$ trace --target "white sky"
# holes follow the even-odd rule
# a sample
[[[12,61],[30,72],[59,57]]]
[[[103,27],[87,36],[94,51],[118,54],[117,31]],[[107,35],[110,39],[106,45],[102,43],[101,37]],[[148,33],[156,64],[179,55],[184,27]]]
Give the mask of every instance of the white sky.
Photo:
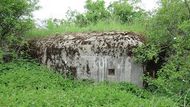
[[[55,18],[60,19],[65,18],[66,13],[69,8],[72,10],[76,10],[80,12],[84,12],[84,8],[85,2],[87,0],[39,0],[39,5],[41,6],[40,10],[35,11],[33,14],[35,19],[39,19],[42,20],[50,18]],[[142,8],[143,8],[148,11],[153,9],[157,6],[156,3],[159,0],[141,0],[142,2]],[[105,0],[107,6],[110,2],[116,1],[118,0]]]

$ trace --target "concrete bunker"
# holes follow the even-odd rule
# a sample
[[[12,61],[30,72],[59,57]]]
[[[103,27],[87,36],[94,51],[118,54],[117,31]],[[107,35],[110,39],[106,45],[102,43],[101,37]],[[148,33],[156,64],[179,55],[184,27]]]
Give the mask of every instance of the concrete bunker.
[[[142,75],[143,77],[143,68],[142,64],[138,64],[133,61],[132,54],[132,49],[142,44],[143,42],[140,35],[130,32],[105,32],[101,33],[95,32],[89,33],[72,33],[68,34],[60,35],[38,39],[34,39],[29,41],[30,53],[32,57],[38,58],[41,63],[45,64],[49,67],[54,68],[58,71],[65,74],[69,73],[73,75],[76,79],[91,79],[97,81],[107,81],[126,82],[130,82],[139,86],[143,85]]]

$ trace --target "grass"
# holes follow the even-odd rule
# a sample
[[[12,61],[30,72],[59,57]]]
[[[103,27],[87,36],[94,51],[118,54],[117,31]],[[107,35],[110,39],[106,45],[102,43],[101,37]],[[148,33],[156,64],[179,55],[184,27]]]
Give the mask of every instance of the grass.
[[[116,84],[112,83],[95,83],[88,81],[72,80],[65,78],[61,75],[56,73],[52,70],[50,70],[36,63],[22,60],[18,60],[7,64],[0,64],[0,107],[62,107],[93,107],[98,107],[102,106],[107,107],[174,107],[178,105],[169,98],[157,96],[150,93],[142,89],[140,89],[132,85],[125,83]]]
[[[104,21],[101,21],[95,24],[91,24],[84,27],[81,27],[74,24],[67,24],[65,23],[59,26],[55,26],[54,24],[47,25],[49,26],[47,28],[35,29],[37,28],[30,30],[27,34],[27,38],[37,37],[41,37],[53,35],[58,34],[74,32],[89,32],[96,31],[100,32],[105,31],[131,31],[135,32],[144,33],[145,29],[144,25],[140,23],[136,22],[137,23],[127,24],[122,24],[115,21],[110,21],[109,23]]]

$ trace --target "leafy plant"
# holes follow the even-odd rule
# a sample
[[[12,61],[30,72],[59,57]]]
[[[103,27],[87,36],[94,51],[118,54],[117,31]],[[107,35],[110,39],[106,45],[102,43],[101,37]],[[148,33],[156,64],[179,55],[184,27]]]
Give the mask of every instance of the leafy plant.
[[[37,1],[38,0],[1,0],[0,7],[0,14],[1,12],[0,19],[0,46],[4,52],[5,51],[10,50],[10,44],[14,46],[15,46],[20,43],[25,32],[33,25],[32,16],[32,11],[38,8],[36,5]]]
[[[188,84],[190,84],[189,58],[190,47],[189,42],[190,42],[189,33],[189,13],[188,8],[190,1],[186,0],[169,0],[171,1],[165,0],[161,0],[161,8],[159,8],[157,12],[150,21],[147,28],[149,36],[147,42],[141,47],[137,48],[134,52],[137,60],[145,64],[147,69],[145,70],[151,74],[158,73],[154,76],[154,79],[150,78],[146,78],[149,85],[147,89],[157,93],[162,93],[163,95],[174,96],[175,100],[180,102],[182,106],[189,106],[189,90],[190,88]]]

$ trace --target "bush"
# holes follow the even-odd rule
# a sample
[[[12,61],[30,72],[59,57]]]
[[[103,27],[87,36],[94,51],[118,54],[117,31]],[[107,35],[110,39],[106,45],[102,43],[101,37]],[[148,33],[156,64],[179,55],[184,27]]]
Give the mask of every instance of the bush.
[[[177,0],[172,0],[170,1],[162,1],[162,6],[151,20],[148,26],[149,34],[148,40],[146,42],[142,47],[137,48],[134,52],[137,60],[145,64],[149,75],[151,74],[158,73],[154,77],[154,79],[150,78],[145,78],[148,83],[148,90],[156,92],[162,93],[163,95],[174,96],[176,101],[180,101],[183,106],[190,106],[190,97],[189,92],[190,88],[189,83],[190,85],[190,74],[189,67],[190,63],[189,60],[190,48],[189,41],[190,43],[189,22],[189,17],[188,6],[190,1],[184,0],[186,1],[181,0],[175,1]]]
[[[35,0],[1,0],[0,5],[0,14],[1,12],[0,21],[0,47],[4,50],[2,51],[9,50],[10,45],[14,45],[14,46],[22,40],[22,37],[27,30],[32,27],[33,22],[31,18],[32,18],[32,14],[31,12],[36,9],[37,9],[36,5],[37,1]]]

